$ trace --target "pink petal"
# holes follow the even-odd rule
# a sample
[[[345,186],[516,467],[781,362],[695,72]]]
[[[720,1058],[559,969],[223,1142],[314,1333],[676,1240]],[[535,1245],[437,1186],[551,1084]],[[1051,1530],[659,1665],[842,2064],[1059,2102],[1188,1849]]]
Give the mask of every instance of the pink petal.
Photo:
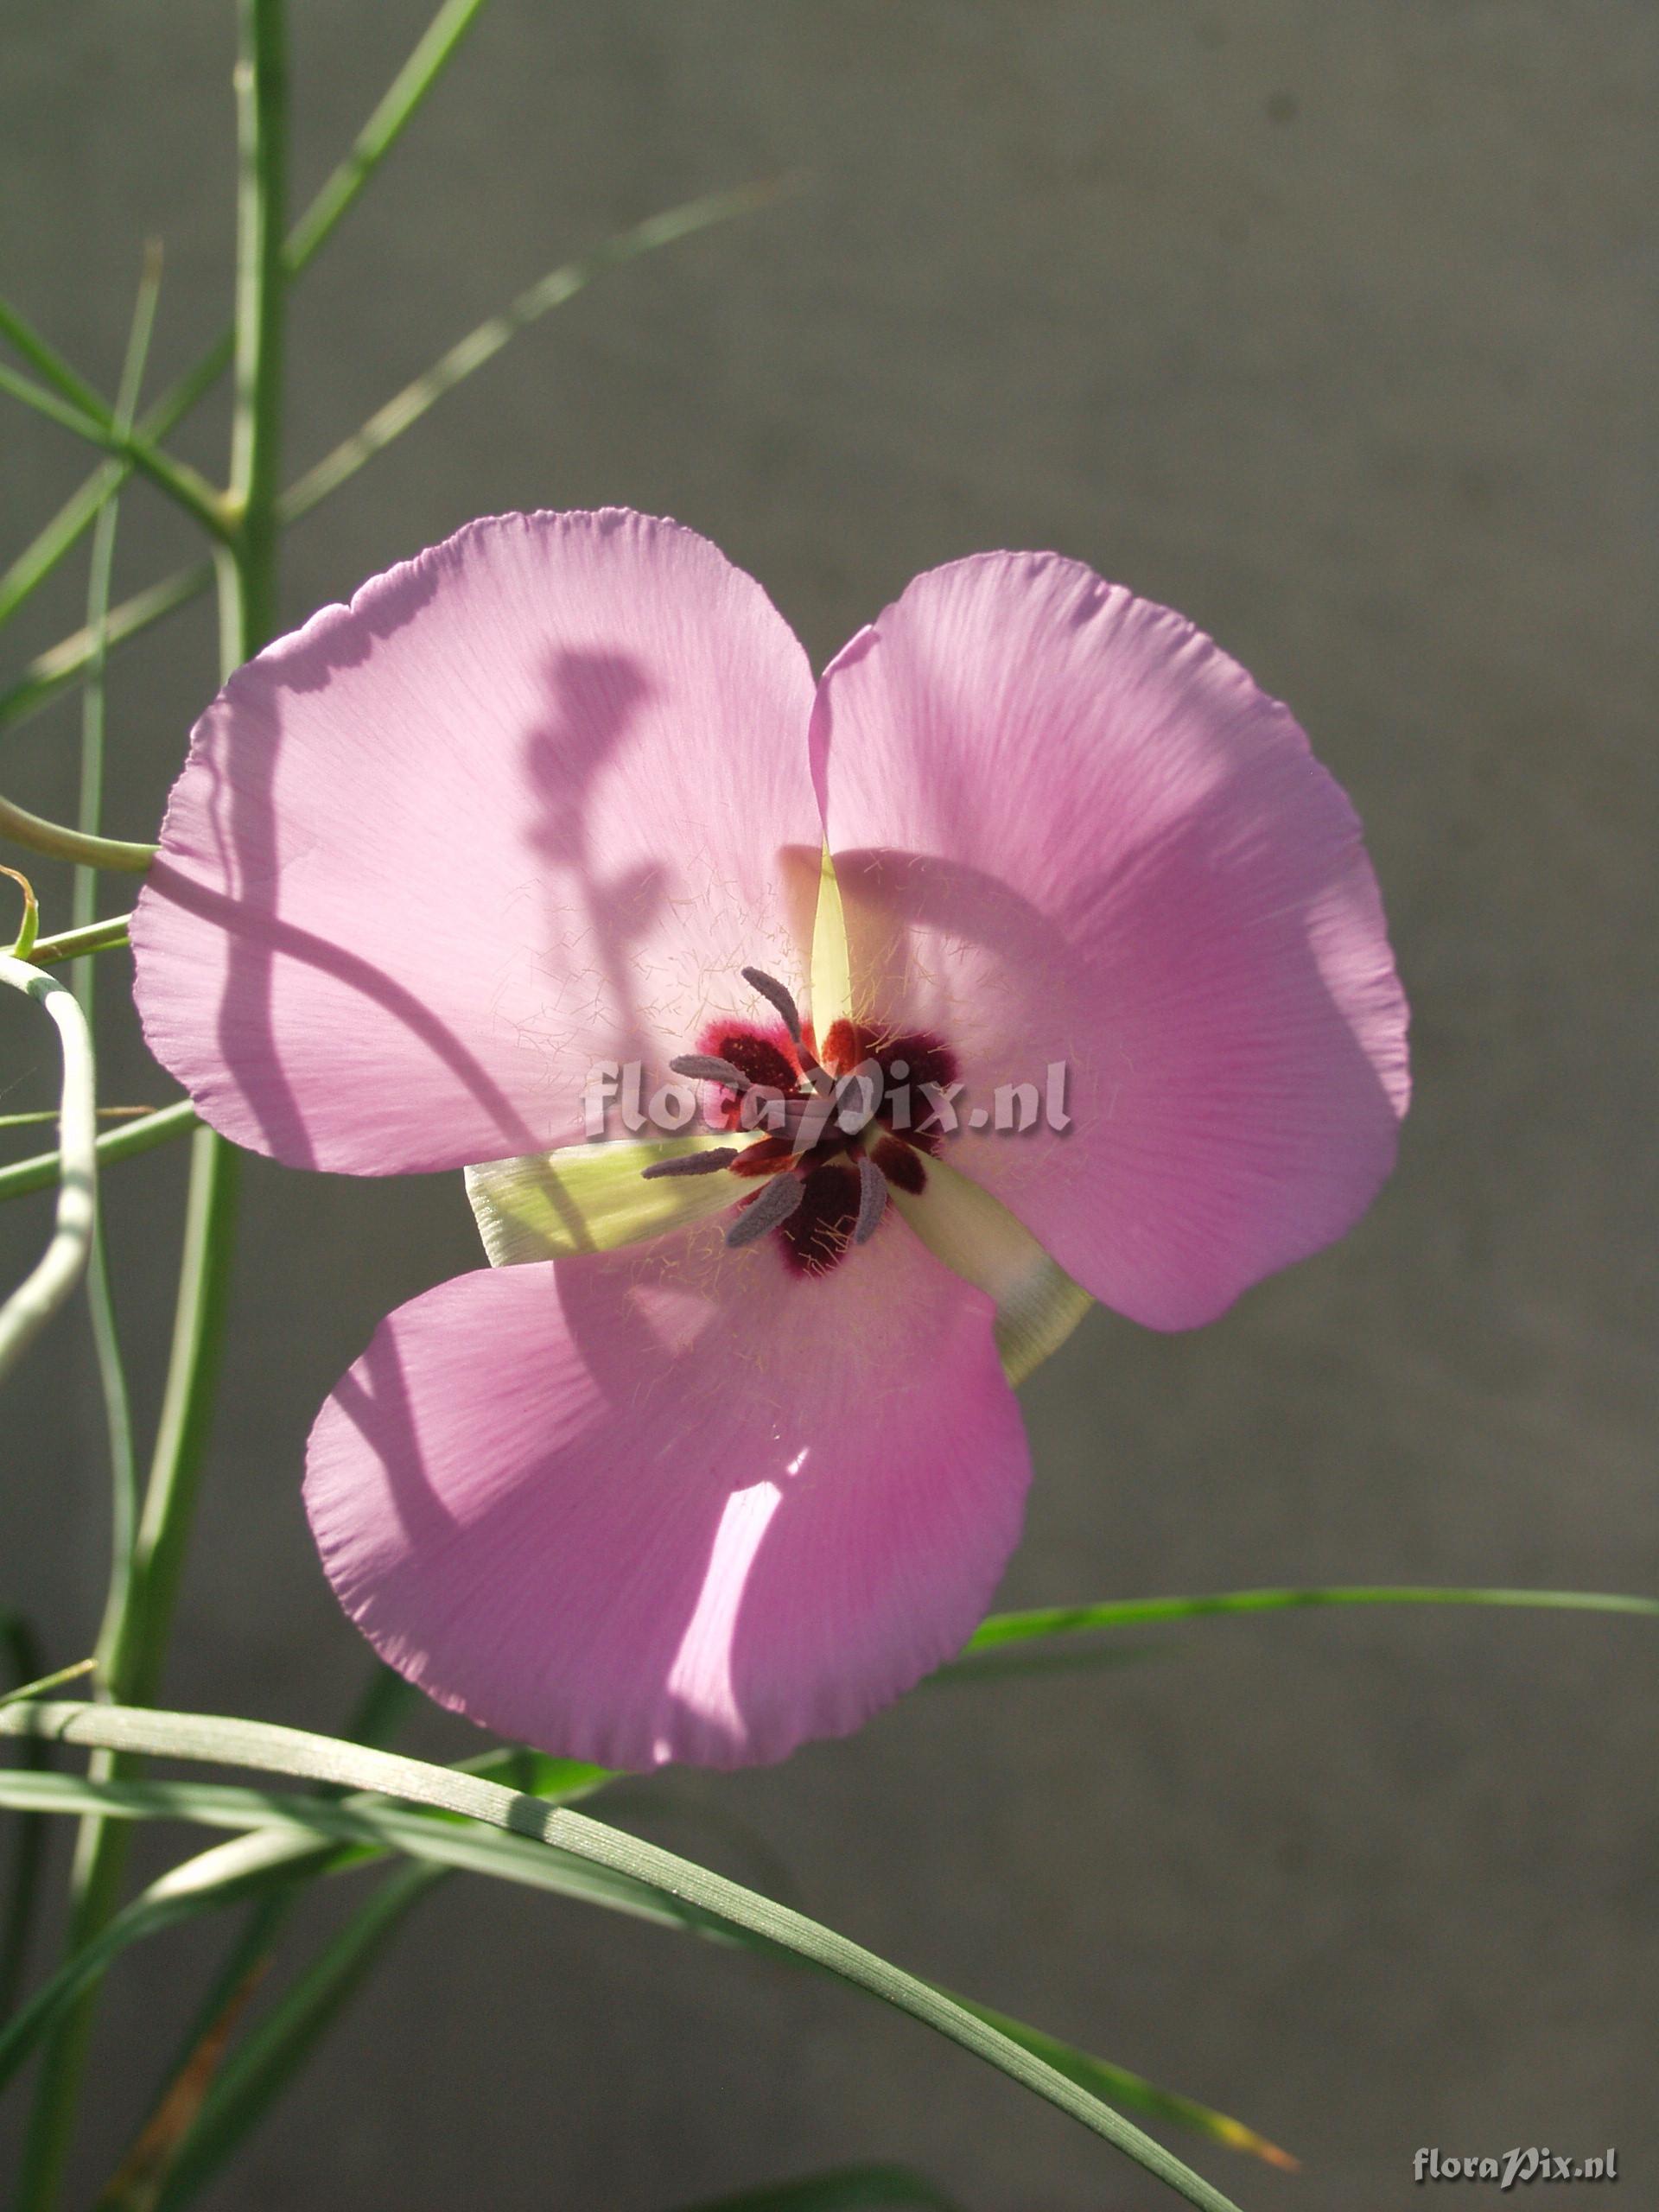
[[[747,962],[796,973],[780,855],[822,844],[802,741],[812,694],[803,650],[759,588],[702,538],[676,525],[614,510],[481,520],[327,610],[236,673],[199,724],[132,925],[139,1005],[150,1045],[214,1125],[238,1141],[297,1165],[375,1173],[461,1166],[580,1139],[582,1084],[595,1060],[664,1062],[686,1046]]]
[[[721,1766],[780,1758],[806,1738],[848,1732],[958,1649],[985,1611],[1019,1532],[1029,1465],[1017,1407],[996,1360],[989,1299],[951,1276],[896,1220],[830,1275],[806,1281],[789,1275],[771,1237],[739,1255],[723,1251],[716,1223],[658,1248],[478,1273],[445,1283],[392,1314],[320,1414],[309,1446],[306,1501],[327,1570],[346,1609],[387,1661],[442,1702],[505,1734],[564,1754],[636,1768],[675,1759]]]
[[[1287,711],[1189,623],[1054,556],[993,554],[924,575],[825,673],[814,719],[813,763],[847,912],[855,987],[896,1026],[932,1029],[957,1052],[967,1105],[994,1112],[997,1084],[1045,1082],[1051,1062],[1066,1063],[1069,1133],[963,1134],[948,1150],[955,1164],[996,1192],[1086,1290],[1141,1322],[1173,1329],[1211,1319],[1252,1281],[1333,1240],[1363,1212],[1390,1168],[1407,1098],[1406,1013],[1357,817]]]

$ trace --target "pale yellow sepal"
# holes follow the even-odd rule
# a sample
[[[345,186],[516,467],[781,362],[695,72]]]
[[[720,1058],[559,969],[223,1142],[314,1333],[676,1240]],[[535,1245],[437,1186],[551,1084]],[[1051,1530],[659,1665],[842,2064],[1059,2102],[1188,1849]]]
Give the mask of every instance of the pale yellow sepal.
[[[928,1158],[926,1188],[918,1195],[891,1187],[890,1198],[907,1224],[937,1258],[993,1298],[996,1306],[995,1340],[1009,1383],[1020,1383],[1068,1338],[1094,1300],[1052,1258],[1031,1232],[988,1191],[940,1159]]]
[[[812,936],[810,979],[810,1017],[820,1049],[832,1023],[853,1014],[853,1000],[849,947],[842,899],[832,858],[827,848],[823,854]]]
[[[677,1135],[586,1143],[467,1168],[465,1184],[488,1259],[495,1267],[613,1249],[695,1223],[734,1205],[744,1191],[724,1173],[645,1180],[641,1171],[655,1162],[734,1143],[734,1138],[698,1129]]]

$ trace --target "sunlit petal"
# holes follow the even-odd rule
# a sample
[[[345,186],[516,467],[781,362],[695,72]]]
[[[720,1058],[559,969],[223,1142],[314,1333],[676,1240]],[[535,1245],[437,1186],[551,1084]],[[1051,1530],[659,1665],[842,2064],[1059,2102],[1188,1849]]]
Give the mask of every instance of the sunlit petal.
[[[1000,1085],[1030,1084],[1040,1098],[1064,1068],[1063,1128],[1044,1113],[1023,1135],[969,1129],[952,1157],[1003,1198],[1071,1275],[1107,1304],[1155,1326],[1188,1326],[1211,1318],[1253,1281],[1337,1237],[1365,1209],[1389,1168],[1407,1096],[1405,1009],[1357,817],[1288,713],[1192,625],[1054,556],[995,554],[924,575],[830,665],[814,713],[814,767],[847,918],[857,1001],[870,1014],[947,1039],[969,1094],[991,1122]]]
[[[746,961],[804,981],[807,949],[788,925],[782,855],[823,845],[803,745],[812,689],[804,652],[759,587],[699,536],[667,522],[613,511],[481,520],[319,614],[237,672],[199,723],[132,925],[138,1001],[150,1045],[214,1125],[240,1142],[295,1164],[372,1174],[453,1166],[575,1141],[584,1134],[583,1084],[595,1060],[664,1065],[709,1014],[730,1010],[729,980]]]
[[[709,1223],[665,1248],[480,1272],[442,1285],[393,1314],[321,1414],[309,1447],[306,1501],[327,1569],[345,1606],[386,1659],[434,1696],[500,1732],[562,1753],[639,1768],[675,1758],[723,1766],[781,1758],[804,1738],[847,1732],[958,1649],[988,1605],[1020,1523],[1029,1465],[1017,1407],[997,1361],[990,1300],[944,1268],[896,1223],[846,1266],[804,1287],[770,1240],[734,1255]]]

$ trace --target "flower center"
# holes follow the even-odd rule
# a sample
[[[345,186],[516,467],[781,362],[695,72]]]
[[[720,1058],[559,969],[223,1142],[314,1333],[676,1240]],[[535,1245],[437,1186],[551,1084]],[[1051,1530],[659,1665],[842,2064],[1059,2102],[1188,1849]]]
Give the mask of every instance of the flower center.
[[[721,1173],[763,1187],[742,1198],[725,1242],[736,1249],[775,1231],[787,1262],[799,1274],[822,1274],[874,1235],[885,1215],[889,1186],[918,1194],[926,1185],[925,1158],[942,1141],[929,1096],[952,1082],[957,1063],[947,1047],[929,1034],[837,1020],[819,1043],[785,985],[750,967],[743,978],[777,1009],[782,1027],[770,1033],[739,1021],[715,1025],[704,1036],[702,1049],[672,1061],[674,1072],[717,1086],[712,1119],[734,1132],[754,1133],[751,1142],[657,1163],[641,1172],[648,1178]]]

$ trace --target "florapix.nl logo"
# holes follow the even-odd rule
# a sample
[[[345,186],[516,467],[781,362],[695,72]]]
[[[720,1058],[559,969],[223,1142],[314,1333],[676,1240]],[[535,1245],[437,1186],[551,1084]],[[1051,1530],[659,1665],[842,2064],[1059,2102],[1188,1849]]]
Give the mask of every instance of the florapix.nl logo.
[[[971,1098],[963,1081],[916,1078],[902,1057],[882,1063],[871,1057],[806,1097],[760,1083],[726,1084],[712,1058],[696,1079],[680,1074],[654,1084],[642,1062],[598,1061],[589,1071],[583,1089],[583,1124],[586,1139],[599,1141],[619,1135],[679,1135],[698,1122],[713,1132],[729,1133],[734,1107],[739,1130],[791,1137],[804,1152],[831,1133],[854,1137],[880,1116],[888,1128],[924,1136],[949,1137],[965,1130],[1018,1136],[1039,1128],[1063,1135],[1072,1126],[1066,1103],[1069,1070],[1065,1060],[1047,1063],[1040,1079],[1001,1083],[988,1100]]]
[[[1578,2160],[1541,2146],[1514,2146],[1503,2154],[1453,2154],[1423,2146],[1414,2153],[1413,2177],[1414,2183],[1469,2181],[1496,2183],[1502,2191],[1535,2182],[1618,2180],[1617,2153],[1612,2147]]]

